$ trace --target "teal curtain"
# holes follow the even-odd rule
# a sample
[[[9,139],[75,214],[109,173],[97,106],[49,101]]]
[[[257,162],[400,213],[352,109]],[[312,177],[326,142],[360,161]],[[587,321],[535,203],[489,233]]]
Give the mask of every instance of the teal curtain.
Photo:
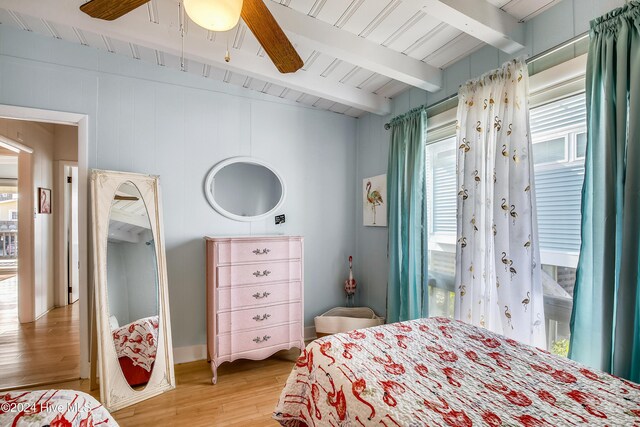
[[[632,381],[640,382],[640,91],[640,2],[634,1],[591,22],[591,40],[588,58],[586,85],[588,135],[585,178],[582,194],[582,244],[574,293],[574,306],[571,319],[570,358]]]
[[[388,166],[388,229],[389,263],[387,306],[387,322],[394,322],[426,317],[428,309],[426,219],[426,184],[425,179],[426,145],[426,112],[422,107],[392,120],[391,125],[392,130]]]

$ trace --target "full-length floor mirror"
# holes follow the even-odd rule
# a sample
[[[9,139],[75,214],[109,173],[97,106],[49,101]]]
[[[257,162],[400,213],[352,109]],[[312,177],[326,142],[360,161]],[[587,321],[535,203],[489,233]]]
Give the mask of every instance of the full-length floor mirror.
[[[129,173],[94,170],[91,177],[95,282],[96,310],[101,400],[106,407],[113,411],[175,388],[170,327],[165,253],[158,177]]]

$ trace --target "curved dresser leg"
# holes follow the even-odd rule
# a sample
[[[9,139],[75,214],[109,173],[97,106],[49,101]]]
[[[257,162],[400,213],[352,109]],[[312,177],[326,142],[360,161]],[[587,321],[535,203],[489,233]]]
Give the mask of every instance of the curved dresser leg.
[[[213,376],[212,377],[211,382],[214,386],[217,382],[217,367],[213,360],[211,362],[211,368]]]

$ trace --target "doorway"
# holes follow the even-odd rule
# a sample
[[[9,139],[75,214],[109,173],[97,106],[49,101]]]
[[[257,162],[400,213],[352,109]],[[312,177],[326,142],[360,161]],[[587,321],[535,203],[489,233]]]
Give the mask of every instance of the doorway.
[[[0,343],[6,339],[5,334],[17,327],[18,322],[17,256],[18,190],[17,186],[18,170],[18,162],[17,153],[2,146],[0,150]],[[0,369],[0,378],[6,375],[5,370]]]
[[[78,164],[74,161],[61,160],[56,162],[57,187],[63,190],[56,194],[56,202],[61,208],[61,214],[56,218],[57,244],[56,262],[57,268],[56,286],[57,290],[57,305],[62,306],[75,303],[79,298],[79,285],[80,270],[78,199]]]
[[[65,252],[67,259],[66,265],[68,292],[68,303],[75,303],[79,298],[79,267],[78,206],[78,189],[77,184],[78,174],[78,170],[77,166],[67,166],[65,175],[67,179],[67,184],[68,196],[65,204],[69,210],[69,214],[66,218],[67,230],[66,229],[67,239],[67,247]]]
[[[54,123],[0,118],[0,145],[12,147],[17,178],[14,193],[0,185],[0,280],[3,269],[14,275],[0,284],[7,284],[0,293],[0,308],[9,308],[0,312],[0,341],[0,390],[40,385],[81,378],[81,322],[82,312],[80,276],[83,263],[80,254],[81,230],[79,224],[78,127]],[[3,215],[17,218],[17,229],[11,236],[11,230],[3,231]],[[3,163],[10,163],[0,152],[0,173]],[[5,266],[9,267],[12,260],[16,271],[9,271]],[[56,167],[61,165],[64,177],[60,176]],[[61,288],[65,292],[64,299],[59,298]],[[65,274],[64,283],[59,279]]]
[[[79,283],[80,339],[80,378],[88,378],[90,371],[90,311],[93,295],[89,281],[89,247],[90,231],[88,225],[88,156],[89,134],[89,116],[84,114],[47,110],[42,109],[0,104],[0,117],[21,120],[29,120],[42,122],[72,125],[77,127],[78,149],[78,201],[79,209],[78,213],[79,235]],[[35,290],[31,289],[26,289],[26,300],[31,302],[27,311],[32,317],[34,309],[31,296]],[[31,203],[31,213],[33,210],[33,203]]]

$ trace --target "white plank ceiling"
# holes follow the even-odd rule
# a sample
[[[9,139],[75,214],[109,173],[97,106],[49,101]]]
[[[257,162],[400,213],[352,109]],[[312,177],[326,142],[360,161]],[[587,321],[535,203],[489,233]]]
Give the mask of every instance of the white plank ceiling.
[[[389,109],[389,100],[412,86],[437,89],[440,70],[484,46],[481,36],[471,31],[463,32],[444,20],[429,15],[428,0],[265,0],[296,48],[304,63],[303,69],[292,75],[279,74],[244,23],[225,33],[212,33],[185,19],[184,71],[300,103],[307,106],[357,117],[368,111],[384,115]],[[92,19],[78,10],[84,0],[0,0],[0,23],[122,55],[170,68],[181,70],[182,42],[180,31],[180,5],[178,0],[154,0],[113,22]],[[507,24],[517,25],[556,4],[560,0],[472,0],[504,16]],[[317,30],[296,29],[296,20],[314,24],[318,20],[321,24]],[[227,64],[223,59],[228,44],[232,61]],[[452,7],[464,0],[439,0]],[[424,75],[424,84],[415,82],[414,75]],[[362,42],[367,52],[375,52],[365,58]]]

